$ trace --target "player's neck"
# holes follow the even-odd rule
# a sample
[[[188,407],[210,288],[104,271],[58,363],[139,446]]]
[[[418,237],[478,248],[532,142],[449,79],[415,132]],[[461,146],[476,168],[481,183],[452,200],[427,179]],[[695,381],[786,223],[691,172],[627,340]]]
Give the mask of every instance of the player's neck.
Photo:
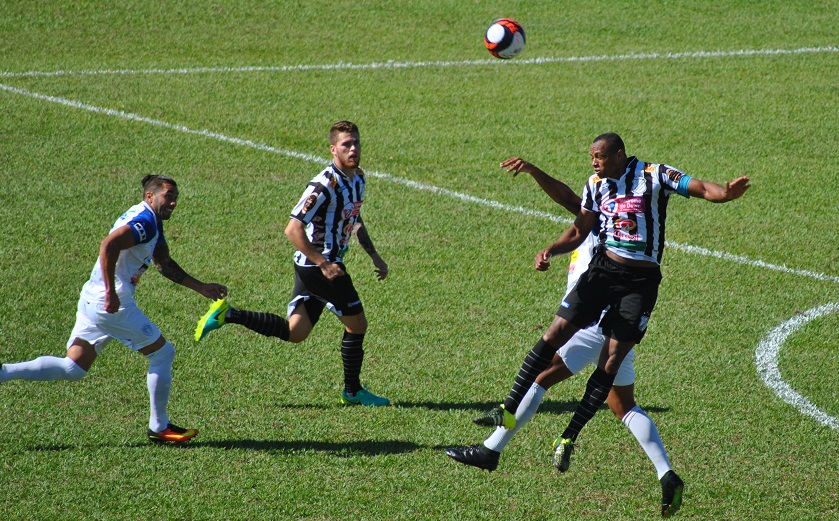
[[[355,176],[356,172],[356,168],[349,168],[337,162],[333,161],[334,166],[342,173],[351,180]]]

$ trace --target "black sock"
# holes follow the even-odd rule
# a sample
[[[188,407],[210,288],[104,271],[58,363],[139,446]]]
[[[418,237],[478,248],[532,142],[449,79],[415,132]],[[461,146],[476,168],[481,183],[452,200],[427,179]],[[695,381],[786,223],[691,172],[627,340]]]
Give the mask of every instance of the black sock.
[[[581,430],[605,402],[614,381],[616,375],[610,375],[600,368],[596,368],[589,379],[587,384],[585,393],[562,437],[568,439],[575,441]]]
[[[345,392],[350,395],[355,395],[362,387],[360,381],[360,373],[364,355],[363,345],[364,334],[356,334],[345,331],[343,337],[341,347],[341,355],[343,364]]]
[[[540,338],[540,339],[527,355],[517,376],[512,389],[504,402],[504,408],[512,414],[515,414],[517,408],[524,396],[528,391],[537,377],[550,363],[557,349]]]
[[[271,337],[278,337],[283,340],[287,341],[290,335],[289,324],[285,318],[270,313],[249,311],[232,308],[229,309],[229,316],[225,318],[225,322],[239,324],[260,334]]]

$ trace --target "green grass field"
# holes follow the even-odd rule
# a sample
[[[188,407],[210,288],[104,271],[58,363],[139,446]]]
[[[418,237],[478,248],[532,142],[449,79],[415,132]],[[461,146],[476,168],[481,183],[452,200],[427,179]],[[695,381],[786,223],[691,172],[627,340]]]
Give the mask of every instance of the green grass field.
[[[231,326],[195,345],[191,332],[209,301],[151,272],[143,278],[137,301],[178,350],[170,411],[173,421],[202,431],[187,447],[151,446],[144,440],[148,411],[144,359],[112,343],[83,382],[9,382],[0,386],[0,513],[4,519],[201,520],[262,519],[533,519],[630,520],[659,518],[660,488],[651,464],[626,428],[605,409],[583,431],[570,473],[559,475],[550,463],[550,444],[567,423],[586,382],[582,375],[550,390],[541,412],[504,451],[498,471],[488,473],[453,463],[441,448],[478,442],[488,435],[469,420],[504,399],[524,356],[553,317],[566,282],[562,259],[547,274],[532,270],[533,256],[565,230],[565,215],[526,175],[511,179],[497,164],[515,154],[526,158],[577,189],[590,174],[588,144],[599,132],[618,131],[632,154],[720,183],[748,174],[753,186],[743,199],[723,206],[675,197],[670,207],[664,281],[648,335],[638,350],[636,397],[656,421],[674,468],[688,484],[680,520],[839,520],[839,312],[839,215],[834,186],[839,162],[839,2],[830,1],[570,2],[254,2],[0,2],[0,362],[14,362],[64,352],[78,295],[113,220],[141,198],[139,180],[147,173],[168,174],[180,183],[180,206],[166,228],[173,258],[198,279],[228,284],[234,305],[283,314],[292,283],[291,247],[282,230],[305,184],[329,159],[326,134],[333,121],[350,118],[361,127],[369,183],[364,219],[392,275],[379,283],[368,258],[356,244],[347,261],[370,318],[363,378],[370,388],[391,398],[395,406],[383,409],[343,408],[338,402],[341,387],[340,324],[327,315],[306,343],[294,346]],[[755,367],[758,345],[778,339],[778,327],[813,309],[823,309],[779,342],[778,366],[784,381],[823,413],[812,417],[780,398]],[[503,15],[518,19],[527,30],[527,49],[513,61],[492,60],[480,41],[487,24]]]

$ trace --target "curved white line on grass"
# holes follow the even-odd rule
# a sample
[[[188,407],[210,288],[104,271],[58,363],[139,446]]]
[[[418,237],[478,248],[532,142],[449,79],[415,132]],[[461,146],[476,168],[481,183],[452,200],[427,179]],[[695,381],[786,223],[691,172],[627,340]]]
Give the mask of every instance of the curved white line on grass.
[[[517,66],[567,63],[636,60],[697,58],[702,59],[728,57],[788,55],[839,52],[839,46],[821,46],[792,49],[748,49],[728,51],[703,51],[668,53],[635,53],[631,54],[569,57],[549,57],[509,60],[499,60],[494,58],[477,60],[404,62],[390,61],[361,64],[340,62],[333,64],[311,65],[227,67],[206,67],[163,69],[129,69],[107,70],[54,71],[0,72],[0,77],[30,77],[88,75],[129,75],[152,74],[194,74],[217,73],[280,72],[353,70],[392,69],[431,67],[440,68],[497,65],[513,65]]]
[[[198,130],[117,110],[100,107],[64,98],[46,95],[15,87],[0,84],[0,90],[70,107],[169,129],[188,134],[202,136],[237,145],[249,147],[263,151],[325,165],[330,163],[328,159],[299,152],[281,149],[247,140],[232,137],[208,130]],[[383,179],[419,190],[428,191],[493,208],[563,223],[572,223],[571,219],[548,213],[511,205],[426,184],[375,171],[365,171],[369,176]],[[804,270],[790,268],[784,265],[776,265],[723,252],[719,252],[699,247],[668,241],[666,246],[691,253],[713,257],[738,263],[826,281],[839,282],[839,276],[830,275]]]
[[[790,335],[810,321],[825,315],[839,311],[839,301],[805,311],[770,331],[766,338],[760,342],[756,350],[756,364],[758,372],[767,386],[774,391],[777,396],[803,413],[812,417],[824,425],[839,430],[839,419],[831,416],[820,410],[799,393],[793,389],[782,379],[778,366],[778,354],[781,347]]]

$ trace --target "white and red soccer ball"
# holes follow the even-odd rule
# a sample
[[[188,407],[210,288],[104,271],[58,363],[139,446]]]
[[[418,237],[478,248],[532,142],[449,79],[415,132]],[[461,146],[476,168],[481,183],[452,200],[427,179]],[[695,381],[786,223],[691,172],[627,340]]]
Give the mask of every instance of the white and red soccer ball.
[[[486,47],[493,56],[503,59],[510,59],[516,57],[524,49],[525,43],[525,32],[521,25],[516,21],[510,18],[501,18],[493,22],[486,31],[484,42]]]

